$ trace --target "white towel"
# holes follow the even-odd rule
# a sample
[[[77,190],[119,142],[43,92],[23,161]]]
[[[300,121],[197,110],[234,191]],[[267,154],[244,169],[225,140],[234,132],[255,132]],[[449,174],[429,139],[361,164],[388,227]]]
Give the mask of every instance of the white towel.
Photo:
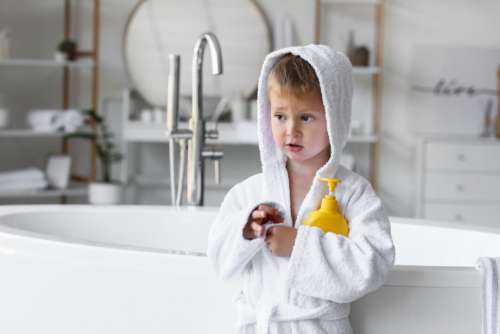
[[[10,192],[27,191],[38,190],[47,188],[48,184],[46,180],[41,180],[35,181],[37,180],[33,181],[19,181],[1,184],[0,185],[0,192]]]
[[[38,182],[45,179],[44,173],[40,169],[34,168],[28,168],[24,169],[2,172],[0,174],[0,185],[11,183],[21,183],[25,182],[29,183],[32,181]]]
[[[83,126],[85,121],[84,117],[80,111],[78,110],[68,110],[61,115],[63,126],[65,132],[72,132],[76,131],[79,127]]]
[[[500,334],[500,328],[499,315],[500,295],[499,293],[500,279],[499,271],[500,267],[500,258],[493,258],[483,257],[478,259],[477,266],[478,270],[481,272],[483,280],[483,287],[482,285],[483,292],[482,296],[483,300],[482,308],[483,320],[483,334]]]

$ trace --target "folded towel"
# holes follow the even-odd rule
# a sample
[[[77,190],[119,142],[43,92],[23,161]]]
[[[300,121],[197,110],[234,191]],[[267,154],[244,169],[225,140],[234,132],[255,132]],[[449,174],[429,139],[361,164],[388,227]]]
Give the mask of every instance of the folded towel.
[[[23,181],[13,182],[0,184],[0,192],[10,192],[27,191],[38,190],[47,188],[48,184],[46,180],[40,180],[38,181],[28,181],[30,182]]]
[[[43,172],[39,169],[35,168],[28,168],[24,169],[3,172],[0,173],[0,185],[11,183],[20,183],[27,182],[25,183],[35,182],[39,182],[45,180],[45,176]]]
[[[483,334],[500,334],[499,312],[500,298],[499,290],[500,282],[499,270],[500,266],[500,258],[493,258],[483,257],[478,259],[477,266],[478,270],[481,272],[483,280],[483,291],[482,296],[483,302],[482,306],[483,322]]]

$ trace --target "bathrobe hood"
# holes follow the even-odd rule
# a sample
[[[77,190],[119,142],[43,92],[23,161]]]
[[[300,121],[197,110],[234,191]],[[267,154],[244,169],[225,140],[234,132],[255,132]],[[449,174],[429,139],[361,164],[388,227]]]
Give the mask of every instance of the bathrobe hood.
[[[352,80],[352,67],[350,62],[344,54],[335,51],[325,45],[309,45],[305,46],[284,48],[271,53],[265,58],[260,75],[258,89],[258,140],[261,160],[264,174],[269,169],[281,164],[287,159],[274,142],[271,130],[271,114],[267,88],[268,77],[274,65],[281,56],[289,53],[299,56],[310,64],[313,68],[319,81],[323,103],[326,115],[327,128],[331,150],[331,155],[327,163],[319,169],[317,175],[323,177],[331,177],[335,174],[339,164],[341,154],[348,138],[351,118]]]

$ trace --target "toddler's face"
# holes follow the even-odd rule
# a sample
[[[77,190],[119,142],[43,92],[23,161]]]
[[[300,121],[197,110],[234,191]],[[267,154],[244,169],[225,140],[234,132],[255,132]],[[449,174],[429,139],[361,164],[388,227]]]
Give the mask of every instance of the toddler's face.
[[[289,159],[303,162],[316,157],[321,154],[329,156],[329,141],[326,126],[326,118],[323,104],[320,95],[309,95],[299,98],[291,94],[282,95],[277,83],[273,83],[271,79],[268,91],[271,110],[271,124],[274,141],[281,150]]]

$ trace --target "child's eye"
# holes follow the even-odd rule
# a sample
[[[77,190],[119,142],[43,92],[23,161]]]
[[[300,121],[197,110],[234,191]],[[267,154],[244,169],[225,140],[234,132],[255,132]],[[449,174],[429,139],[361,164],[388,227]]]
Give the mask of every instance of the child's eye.
[[[314,119],[313,116],[309,115],[305,114],[307,115],[302,115],[301,118],[301,120],[307,123],[308,122],[312,121]]]
[[[274,116],[276,119],[280,121],[285,119],[285,117],[281,114],[274,114]]]

